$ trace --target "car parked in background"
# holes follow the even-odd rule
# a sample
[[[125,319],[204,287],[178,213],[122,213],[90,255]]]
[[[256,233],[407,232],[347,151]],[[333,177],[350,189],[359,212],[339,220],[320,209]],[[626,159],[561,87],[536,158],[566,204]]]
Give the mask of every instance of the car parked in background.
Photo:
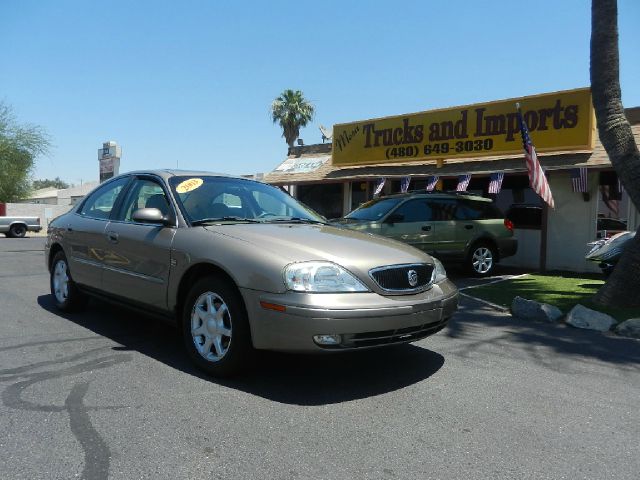
[[[506,212],[506,218],[512,222],[513,228],[520,229],[541,229],[542,223],[542,206],[535,204],[516,203],[511,205]]]
[[[247,179],[200,172],[150,171],[124,174],[102,184],[68,212],[51,221],[45,249],[52,296],[58,308],[65,311],[80,309],[91,294],[179,324],[189,355],[198,366],[215,375],[232,375],[246,364],[254,348],[301,352],[331,352],[383,346],[419,340],[444,328],[457,307],[458,292],[439,261],[406,244],[330,226],[323,219],[277,188]]]
[[[472,273],[478,276],[486,276],[492,274],[499,259],[516,254],[518,241],[513,237],[513,226],[493,203],[491,199],[469,194],[419,191],[397,194],[376,198],[363,204],[335,223],[349,229],[386,236],[409,244],[448,263],[461,263]]]
[[[507,211],[506,216],[513,224],[513,227],[517,229],[541,229],[542,225],[542,206],[533,204],[512,204]],[[596,226],[596,239],[601,239],[606,240],[619,233],[627,231],[627,222],[619,219],[601,216],[598,216]]]
[[[27,232],[40,232],[42,229],[40,218],[35,216],[0,216],[0,233],[4,233],[6,237],[13,238],[21,238],[25,236]]]
[[[637,232],[623,231],[615,234],[607,238],[603,237],[586,245],[591,248],[584,258],[587,260],[598,263],[605,277],[608,277],[613,271],[629,243],[635,236]]]
[[[627,222],[619,219],[605,217],[601,217],[597,219],[597,226],[596,239],[608,239],[617,234],[627,231]]]

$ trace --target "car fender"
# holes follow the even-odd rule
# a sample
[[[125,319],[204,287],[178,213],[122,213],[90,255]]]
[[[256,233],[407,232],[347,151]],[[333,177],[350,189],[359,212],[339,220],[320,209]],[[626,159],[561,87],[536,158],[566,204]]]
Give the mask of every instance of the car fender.
[[[474,245],[480,242],[486,242],[490,243],[494,246],[496,250],[496,254],[498,254],[497,244],[496,239],[494,236],[487,232],[482,232],[482,233],[473,237],[469,240],[465,246],[465,259],[469,255],[473,246]]]

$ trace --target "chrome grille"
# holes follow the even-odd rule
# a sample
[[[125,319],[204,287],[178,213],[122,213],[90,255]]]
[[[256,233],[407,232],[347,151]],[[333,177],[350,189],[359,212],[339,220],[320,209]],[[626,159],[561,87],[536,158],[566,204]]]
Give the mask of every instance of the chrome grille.
[[[430,284],[434,266],[429,264],[407,264],[405,265],[394,265],[373,269],[369,272],[372,279],[384,290],[390,292],[411,292],[425,290]],[[417,276],[417,282],[414,286],[410,284],[410,279],[413,270]]]

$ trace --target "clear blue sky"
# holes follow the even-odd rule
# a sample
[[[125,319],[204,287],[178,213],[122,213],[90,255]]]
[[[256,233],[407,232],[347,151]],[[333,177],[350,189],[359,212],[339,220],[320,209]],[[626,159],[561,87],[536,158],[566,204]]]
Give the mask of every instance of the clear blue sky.
[[[287,1],[118,1],[24,0],[0,2],[2,65],[0,69],[0,99],[12,106],[20,122],[40,124],[50,133],[54,146],[50,155],[38,159],[34,178],[61,178],[73,184],[98,178],[97,150],[105,140],[116,140],[123,148],[121,171],[173,166],[241,174],[272,171],[286,156],[286,146],[279,127],[271,123],[268,106],[285,88],[300,89],[316,108],[315,121],[300,133],[306,144],[321,142],[318,126],[384,116],[589,86],[590,0],[488,1]],[[640,0],[619,0],[621,83],[625,107],[640,106]]]

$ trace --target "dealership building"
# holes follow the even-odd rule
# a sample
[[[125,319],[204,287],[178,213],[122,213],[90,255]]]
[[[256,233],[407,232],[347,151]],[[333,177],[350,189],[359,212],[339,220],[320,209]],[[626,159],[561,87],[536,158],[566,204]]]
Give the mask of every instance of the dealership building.
[[[461,180],[469,181],[466,191],[492,197],[503,211],[512,210],[519,246],[517,255],[502,260],[501,264],[542,270],[599,271],[596,265],[584,260],[588,242],[621,229],[636,230],[640,225],[640,215],[630,202],[597,135],[590,88],[573,90],[334,125],[331,143],[291,147],[286,159],[264,178],[265,182],[284,187],[294,196],[328,218],[343,216],[374,196],[374,191],[382,185],[381,194],[398,193],[408,183],[408,190],[424,190],[436,182],[436,190],[455,190]],[[555,208],[549,208],[530,188],[515,104],[519,104],[553,195]],[[640,107],[625,110],[637,143],[640,138]],[[488,193],[491,181],[501,183],[498,193]]]

